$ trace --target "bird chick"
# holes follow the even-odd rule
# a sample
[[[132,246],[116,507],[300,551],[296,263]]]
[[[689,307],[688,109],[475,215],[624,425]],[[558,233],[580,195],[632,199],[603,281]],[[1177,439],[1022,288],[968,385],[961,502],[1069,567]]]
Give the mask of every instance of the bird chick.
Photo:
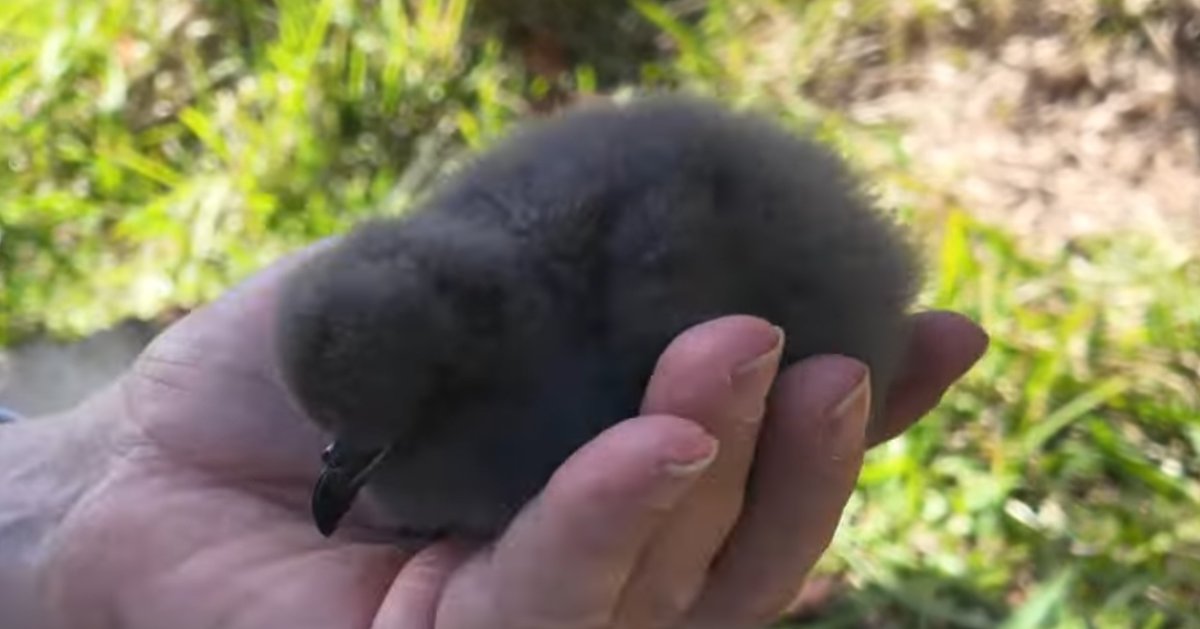
[[[900,228],[873,209],[848,169],[820,144],[791,135],[764,119],[689,97],[654,97],[628,104],[590,104],[529,124],[450,178],[422,207],[399,219],[368,221],[293,275],[282,298],[278,326],[281,369],[286,385],[312,421],[334,436],[313,499],[313,514],[322,532],[330,535],[362,486],[406,535],[494,536],[536,492],[571,453],[611,425],[637,414],[641,396],[658,358],[674,337],[695,324],[734,313],[759,316],[785,329],[784,366],[815,354],[835,353],[862,359],[870,368],[879,401],[907,347],[907,312],[920,280],[916,256]]]

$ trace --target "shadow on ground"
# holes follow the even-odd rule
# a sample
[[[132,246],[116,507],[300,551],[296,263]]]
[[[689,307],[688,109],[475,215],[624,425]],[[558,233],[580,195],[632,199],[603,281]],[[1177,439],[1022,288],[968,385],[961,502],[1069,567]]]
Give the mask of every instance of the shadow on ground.
[[[47,415],[68,409],[92,393],[110,382],[130,365],[134,359],[161,329],[160,324],[131,320],[74,342],[64,342],[41,339],[34,339],[11,348],[0,354],[0,405],[27,416]]]

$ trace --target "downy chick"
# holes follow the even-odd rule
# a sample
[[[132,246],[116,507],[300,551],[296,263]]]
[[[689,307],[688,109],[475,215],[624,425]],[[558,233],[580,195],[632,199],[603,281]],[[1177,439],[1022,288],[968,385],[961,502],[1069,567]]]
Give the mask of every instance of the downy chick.
[[[759,315],[786,330],[785,365],[822,352],[861,358],[871,369],[878,400],[893,377],[908,341],[906,315],[920,278],[916,257],[900,228],[874,210],[843,163],[819,144],[790,135],[769,121],[697,99],[658,96],[627,105],[592,104],[525,126],[444,183],[425,205],[402,218],[366,222],[294,275],[281,305],[279,331],[283,377],[299,405],[334,438],[312,501],[319,530],[330,535],[362,486],[407,536],[493,536],[533,496],[572,452],[606,428],[637,413],[644,387],[661,352],[675,336],[694,324],[729,314]]]

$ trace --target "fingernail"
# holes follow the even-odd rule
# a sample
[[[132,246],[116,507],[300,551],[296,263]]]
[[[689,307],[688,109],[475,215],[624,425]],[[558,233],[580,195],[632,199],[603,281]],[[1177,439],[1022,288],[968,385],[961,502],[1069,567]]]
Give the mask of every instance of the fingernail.
[[[774,339],[770,347],[766,351],[736,367],[731,375],[737,415],[749,422],[757,422],[761,420],[765,412],[766,396],[777,373],[785,341],[785,333],[781,327],[773,327]]]
[[[825,430],[825,441],[832,457],[837,461],[849,456],[856,456],[863,448],[871,406],[871,382],[870,373],[866,366],[861,365],[861,375],[849,391],[837,402],[833,405],[827,416]]]
[[[678,477],[686,477],[698,474],[710,466],[715,460],[719,450],[719,442],[711,436],[705,434],[686,443],[677,446],[664,467],[671,476]]]
[[[975,326],[975,338],[973,344],[973,351],[971,352],[972,362],[977,361],[985,354],[990,344],[991,340],[989,333],[981,327]]]

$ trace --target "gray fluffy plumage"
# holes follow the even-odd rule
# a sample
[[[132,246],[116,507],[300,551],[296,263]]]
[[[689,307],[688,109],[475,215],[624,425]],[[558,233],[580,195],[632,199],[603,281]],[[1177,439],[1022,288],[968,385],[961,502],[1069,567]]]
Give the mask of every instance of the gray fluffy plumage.
[[[644,387],[659,356],[672,339],[689,326],[727,314],[757,314],[787,331],[784,365],[821,352],[859,357],[870,366],[879,401],[907,346],[906,314],[920,279],[916,257],[900,228],[873,209],[844,165],[822,145],[790,135],[764,119],[728,111],[709,102],[663,96],[626,105],[590,105],[528,125],[446,182],[424,207],[404,218],[367,222],[298,272],[290,283],[280,310],[281,362],[286,383],[313,421],[352,448],[397,447],[374,471],[366,490],[409,531],[433,531],[490,536],[500,529],[574,450],[611,425],[636,414]]]

